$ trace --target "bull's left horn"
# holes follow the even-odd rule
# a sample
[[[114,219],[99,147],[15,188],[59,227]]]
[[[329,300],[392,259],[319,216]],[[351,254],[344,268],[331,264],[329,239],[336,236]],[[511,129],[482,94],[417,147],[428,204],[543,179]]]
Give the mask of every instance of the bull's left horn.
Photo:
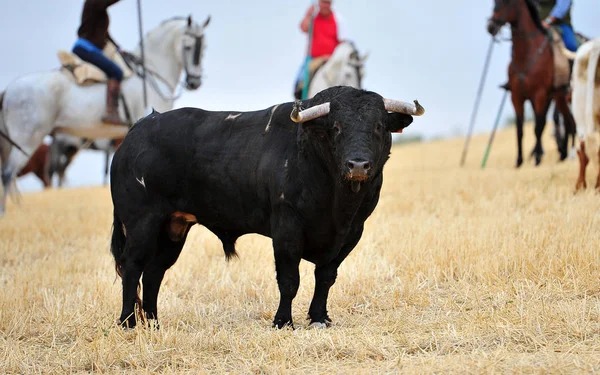
[[[330,111],[330,103],[328,102],[300,111],[300,101],[296,102],[290,115],[291,120],[297,123],[309,121],[320,117],[328,115]]]
[[[384,103],[386,111],[402,113],[416,116],[420,116],[424,114],[425,110],[419,103],[417,100],[414,100],[414,104],[397,100],[385,99],[384,97]]]

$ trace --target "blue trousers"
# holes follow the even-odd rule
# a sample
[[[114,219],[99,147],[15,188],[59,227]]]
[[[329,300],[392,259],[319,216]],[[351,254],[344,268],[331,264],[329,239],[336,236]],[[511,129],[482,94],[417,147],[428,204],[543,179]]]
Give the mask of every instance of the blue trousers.
[[[123,72],[119,66],[109,59],[99,50],[87,49],[79,45],[75,45],[73,48],[73,53],[83,60],[92,64],[93,64],[102,70],[109,78],[114,79],[121,82],[123,77]]]
[[[561,27],[563,41],[567,49],[573,52],[577,52],[577,41],[575,33],[571,27],[567,25],[559,25],[560,29]]]

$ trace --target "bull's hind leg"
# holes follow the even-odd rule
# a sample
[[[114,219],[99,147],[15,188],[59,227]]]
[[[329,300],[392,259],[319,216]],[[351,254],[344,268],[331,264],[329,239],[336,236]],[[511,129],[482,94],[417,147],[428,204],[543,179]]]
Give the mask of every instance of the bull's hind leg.
[[[364,228],[361,226],[346,246],[344,246],[336,258],[329,263],[315,268],[315,291],[310,306],[308,315],[311,321],[310,327],[317,328],[325,328],[331,325],[332,321],[328,314],[326,307],[330,288],[333,286],[337,277],[337,270],[340,265],[356,245],[361,237]]]
[[[155,328],[158,328],[157,301],[160,287],[165,273],[177,260],[181,252],[184,245],[191,226],[196,221],[187,220],[185,216],[177,215],[176,212],[165,225],[158,238],[158,246],[154,257],[148,263],[144,269],[142,278],[143,286],[143,308],[146,318],[155,321]]]
[[[126,240],[125,247],[120,259],[122,274],[122,285],[123,289],[122,304],[122,310],[119,321],[122,326],[132,328],[136,326],[136,320],[134,312],[136,302],[139,303],[139,297],[137,291],[142,272],[147,265],[149,259],[154,258],[157,246],[158,234],[160,231],[161,218],[154,215],[148,215],[139,218],[133,223],[125,223],[126,233]]]

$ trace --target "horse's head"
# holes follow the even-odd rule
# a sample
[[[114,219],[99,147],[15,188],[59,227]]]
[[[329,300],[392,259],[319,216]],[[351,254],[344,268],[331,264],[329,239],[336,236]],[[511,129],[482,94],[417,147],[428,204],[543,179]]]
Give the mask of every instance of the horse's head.
[[[202,69],[201,62],[204,49],[204,31],[210,21],[210,16],[205,20],[204,24],[200,25],[194,21],[193,21],[191,15],[187,18],[187,25],[184,33],[182,37],[182,61],[186,76],[185,80],[187,89],[194,90],[199,88],[202,82]]]
[[[330,79],[330,81],[335,82],[336,85],[349,86],[357,88],[362,88],[362,80],[364,76],[364,64],[369,55],[367,54],[361,56],[358,50],[353,43],[349,41],[345,41],[339,45],[331,59],[333,63],[331,69],[331,74],[335,75],[336,79]]]
[[[495,2],[493,13],[487,24],[487,30],[492,36],[496,35],[504,24],[509,23],[513,23],[517,20],[518,16],[518,0],[494,0],[494,4]]]

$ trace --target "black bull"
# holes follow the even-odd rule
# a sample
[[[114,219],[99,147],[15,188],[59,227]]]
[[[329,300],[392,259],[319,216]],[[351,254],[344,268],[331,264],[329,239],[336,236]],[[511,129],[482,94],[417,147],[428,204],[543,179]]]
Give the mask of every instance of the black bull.
[[[348,87],[332,87],[301,103],[285,103],[263,110],[251,112],[213,112],[192,108],[184,108],[160,114],[156,112],[141,120],[134,126],[114,155],[111,168],[111,190],[114,207],[114,218],[111,248],[123,286],[121,325],[132,327],[136,324],[134,309],[137,302],[144,308],[142,318],[157,319],[157,297],[165,271],[177,261],[191,226],[196,223],[205,226],[222,241],[227,259],[235,255],[235,242],[242,234],[257,233],[272,238],[280,302],[273,324],[280,328],[292,324],[291,305],[299,286],[299,264],[302,258],[315,264],[315,292],[309,309],[310,323],[322,327],[331,324],[326,307],[329,290],[335,281],[338,267],[357,244],[362,235],[364,223],[376,207],[383,181],[383,169],[391,150],[391,132],[400,131],[412,122],[412,115],[421,115],[424,111],[421,105],[384,99],[378,94]],[[136,295],[141,276],[143,285],[143,301]],[[309,109],[299,112],[299,104]]]

